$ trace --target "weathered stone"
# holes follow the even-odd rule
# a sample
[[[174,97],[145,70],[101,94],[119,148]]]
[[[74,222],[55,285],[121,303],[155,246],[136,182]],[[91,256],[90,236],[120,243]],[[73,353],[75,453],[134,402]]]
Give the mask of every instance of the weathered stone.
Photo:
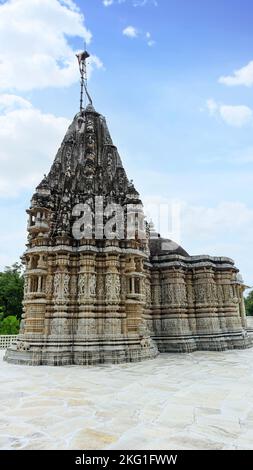
[[[37,187],[29,208],[28,247],[24,255],[24,261],[26,265],[22,327],[16,343],[10,347],[4,358],[10,362],[34,365],[66,365],[70,364],[91,365],[102,363],[132,362],[156,357],[159,352],[190,352],[196,350],[220,350],[249,347],[253,343],[247,333],[243,297],[244,286],[237,276],[238,271],[231,259],[205,256],[189,256],[185,250],[171,241],[161,238],[147,223],[137,235],[136,211],[138,207],[138,225],[144,220],[141,200],[132,182],[128,180],[117,150],[112,141],[104,118],[90,106],[76,115],[66,134],[49,173]],[[129,235],[124,223],[134,219],[133,234]],[[113,236],[105,236],[108,227],[113,231]],[[116,203],[120,208],[112,218]],[[96,215],[94,227],[91,213]],[[103,219],[108,218],[105,229]],[[123,220],[123,231],[120,224]]]

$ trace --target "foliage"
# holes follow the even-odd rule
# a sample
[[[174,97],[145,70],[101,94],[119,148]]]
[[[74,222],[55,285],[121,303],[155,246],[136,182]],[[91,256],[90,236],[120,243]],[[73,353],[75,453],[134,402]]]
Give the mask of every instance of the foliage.
[[[15,316],[19,319],[21,319],[22,309],[23,292],[24,284],[24,278],[22,272],[22,265],[16,263],[10,267],[6,267],[4,271],[0,273],[0,319],[10,316]]]
[[[0,321],[0,334],[3,335],[13,335],[18,334],[19,330],[19,325],[20,323],[18,319],[14,316],[11,316],[11,315],[4,318]]]
[[[246,312],[248,316],[253,316],[253,289],[248,295],[245,300]]]

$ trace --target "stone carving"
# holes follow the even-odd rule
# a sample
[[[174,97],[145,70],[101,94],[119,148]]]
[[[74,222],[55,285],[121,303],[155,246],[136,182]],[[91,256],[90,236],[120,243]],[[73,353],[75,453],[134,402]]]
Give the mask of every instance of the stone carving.
[[[104,276],[102,274],[98,274],[100,275],[97,275],[97,294],[99,298],[103,298],[104,296]]]
[[[195,301],[195,297],[193,285],[190,283],[188,283],[187,286],[187,298],[188,304],[193,304]]]
[[[229,302],[233,301],[234,296],[232,286],[230,285],[225,284],[224,286],[223,284],[223,297],[225,302]]]
[[[161,302],[161,290],[160,286],[156,286],[158,285],[154,286],[153,285],[152,294],[152,303],[155,305],[159,305]]]
[[[96,275],[94,274],[88,273],[84,273],[79,276],[78,285],[78,294],[79,298],[83,298],[84,299],[89,300],[93,299],[96,294]]]
[[[54,335],[64,336],[64,335],[68,334],[69,327],[70,325],[66,318],[54,318],[51,323],[51,334]]]
[[[18,351],[29,351],[30,349],[30,344],[28,342],[24,341],[18,341],[18,342],[16,347]]]
[[[168,304],[184,304],[187,302],[186,287],[184,284],[172,284],[165,283],[163,286],[162,295],[163,299],[163,303]]]
[[[70,278],[69,274],[63,273],[56,273],[54,277],[54,296],[57,302],[58,301],[64,301],[67,299],[69,290],[69,282]]]
[[[51,296],[53,293],[53,277],[54,276],[51,275],[47,276],[46,283],[46,287],[45,291],[47,296]]]
[[[204,284],[197,284],[193,287],[195,287],[195,292],[196,302],[199,303],[205,303],[207,300],[206,296],[207,292],[206,289],[206,285]]]
[[[186,292],[186,288],[185,285],[181,284],[176,284],[175,287],[174,291],[174,295],[175,303],[178,304],[185,304],[187,300]]]
[[[63,277],[63,296],[65,299],[68,295],[69,291],[69,284],[70,276],[68,274],[64,274]]]
[[[151,339],[149,338],[143,338],[140,342],[142,348],[149,348],[151,345]]]
[[[62,297],[62,292],[61,273],[56,273],[54,277],[54,297],[57,299],[61,297]]]
[[[118,302],[120,298],[120,280],[118,274],[107,274],[106,277],[106,300],[109,302]]]
[[[24,281],[24,295],[28,294],[29,290],[28,289],[29,283],[28,276],[25,276]]]
[[[70,279],[70,292],[72,296],[76,296],[77,294],[77,288],[78,290],[77,283],[77,279],[75,275],[73,275]]]
[[[146,282],[144,284],[144,292],[146,304],[148,307],[151,306],[152,301],[151,296],[151,288],[150,283],[147,279]]]

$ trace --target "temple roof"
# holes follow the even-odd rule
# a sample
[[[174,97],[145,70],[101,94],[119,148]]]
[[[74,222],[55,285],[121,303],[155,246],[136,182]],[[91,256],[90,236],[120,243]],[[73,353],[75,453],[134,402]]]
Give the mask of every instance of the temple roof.
[[[104,117],[95,111],[93,105],[88,105],[83,112],[76,114],[66,133],[61,146],[58,151],[50,171],[37,188],[38,192],[42,188],[48,188],[55,192],[70,191],[90,195],[113,195],[121,199],[127,195],[128,191],[133,192],[138,196],[137,192],[127,177],[118,152],[112,140]]]
[[[90,103],[86,109],[76,114],[66,133],[49,172],[37,187],[32,200],[32,207],[46,207],[58,214],[55,223],[55,230],[67,229],[61,226],[63,220],[68,220],[75,204],[94,200],[94,196],[103,196],[105,205],[109,203],[117,203],[123,206],[129,203],[140,203],[139,194],[134,187],[133,182],[128,180],[127,176],[117,149],[112,140],[104,117],[96,111]]]
[[[151,238],[150,241],[150,251],[151,257],[158,256],[160,256],[170,254],[175,254],[187,257],[189,257],[189,255],[181,246],[169,239],[161,238],[163,237],[158,236],[158,238]]]

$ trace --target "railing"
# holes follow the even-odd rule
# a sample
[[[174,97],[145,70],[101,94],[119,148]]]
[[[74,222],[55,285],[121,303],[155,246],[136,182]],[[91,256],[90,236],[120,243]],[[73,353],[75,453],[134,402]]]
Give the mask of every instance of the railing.
[[[18,335],[0,335],[0,349],[7,349],[16,339]]]
[[[253,316],[249,316],[245,317],[247,318],[247,326],[248,330],[253,331]]]

